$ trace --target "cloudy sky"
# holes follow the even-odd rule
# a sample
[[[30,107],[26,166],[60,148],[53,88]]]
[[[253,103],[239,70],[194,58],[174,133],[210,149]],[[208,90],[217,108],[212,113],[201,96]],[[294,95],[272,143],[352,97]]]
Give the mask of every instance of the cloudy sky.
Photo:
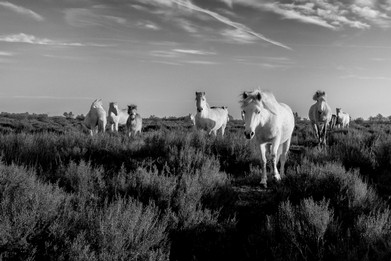
[[[0,111],[42,113],[57,115],[71,111],[75,114],[86,114],[92,101],[96,98],[102,98],[106,107],[110,101],[117,101],[122,108],[131,103],[136,103],[142,116],[182,116],[195,111],[195,91],[205,91],[210,105],[227,105],[231,115],[239,119],[240,111],[238,102],[241,91],[259,88],[271,90],[279,101],[285,102],[302,116],[306,117],[314,92],[319,89],[326,90],[331,108],[341,107],[355,118],[381,114],[391,116],[391,0],[297,0],[293,1],[275,0],[38,0],[31,1],[21,0],[0,1]]]

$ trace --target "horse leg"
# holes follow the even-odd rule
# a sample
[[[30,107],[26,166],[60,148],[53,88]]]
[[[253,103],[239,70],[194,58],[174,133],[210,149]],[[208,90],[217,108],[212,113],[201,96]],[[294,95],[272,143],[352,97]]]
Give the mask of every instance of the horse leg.
[[[218,129],[212,128],[209,133],[210,136],[213,132],[214,136],[217,136],[217,130]]]
[[[221,135],[224,136],[226,125],[227,124],[223,124],[221,128]]]
[[[267,178],[266,167],[267,163],[266,154],[266,144],[262,144],[260,145],[261,159],[262,171],[261,175],[261,179],[260,183],[265,189],[267,186]]]
[[[313,122],[312,127],[314,134],[315,138],[319,140],[319,138],[318,127],[316,123],[314,123]]]
[[[281,178],[277,168],[277,160],[279,145],[276,141],[274,141],[271,146],[271,158],[273,166],[273,173],[276,180],[280,180]]]
[[[285,175],[284,170],[285,165],[287,157],[288,154],[291,141],[291,138],[289,138],[286,142],[282,144],[282,150],[280,158],[280,173],[282,176]]]
[[[324,125],[321,130],[322,138],[323,136],[322,141],[322,145],[326,145],[326,139],[327,131],[327,127],[326,129]]]

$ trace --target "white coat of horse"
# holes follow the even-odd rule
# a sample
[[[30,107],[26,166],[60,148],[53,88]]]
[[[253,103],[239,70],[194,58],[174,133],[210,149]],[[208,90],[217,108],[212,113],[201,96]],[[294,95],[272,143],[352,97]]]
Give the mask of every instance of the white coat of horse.
[[[313,100],[317,102],[311,106],[309,110],[309,116],[315,136],[318,140],[318,143],[322,145],[326,145],[327,127],[332,117],[332,111],[326,100],[326,92],[318,90],[313,96]]]
[[[137,113],[137,106],[135,105],[128,105],[128,114],[129,116],[126,123],[127,128],[129,135],[130,136],[134,136],[138,133],[142,134],[141,133],[142,127],[142,120],[141,116]]]
[[[119,109],[118,104],[114,102],[110,102],[109,107],[109,109],[107,119],[107,123],[109,124],[111,131],[117,131],[118,133],[118,126],[121,125],[126,125],[129,115],[127,111],[127,109]]]
[[[336,113],[337,117],[336,124],[337,127],[347,128],[349,127],[350,119],[350,115],[347,113],[342,111],[341,108],[336,108]]]
[[[266,149],[270,152],[273,165],[273,173],[276,180],[280,180],[281,178],[280,174],[284,176],[284,168],[291,141],[291,137],[294,129],[295,124],[293,112],[289,106],[283,103],[279,103],[271,92],[260,90],[255,90],[251,92],[243,92],[241,103],[242,114],[245,122],[245,135],[247,139],[251,139],[255,137],[256,142],[259,144],[261,155],[262,170],[261,185],[265,187],[267,186],[267,181],[266,164],[267,166]],[[280,173],[277,168],[277,164],[280,160]]]
[[[226,126],[229,119],[228,116],[228,111],[227,107],[210,107],[206,100],[205,92],[196,92],[196,102],[197,112],[195,116],[195,124],[197,129],[207,130],[208,134],[213,133],[216,137],[218,129],[221,129],[221,134],[223,137],[225,130]]]
[[[330,119],[329,126],[329,130],[331,130],[335,128],[336,126],[337,120],[337,116],[336,114],[332,114],[331,121]]]
[[[195,114],[190,113],[188,117],[190,120],[190,121],[194,127],[196,125],[195,120]]]
[[[106,112],[103,107],[103,104],[101,99],[96,99],[91,105],[90,109],[85,118],[84,121],[85,124],[90,131],[91,136],[99,132],[105,132],[106,125],[107,121],[106,116]]]

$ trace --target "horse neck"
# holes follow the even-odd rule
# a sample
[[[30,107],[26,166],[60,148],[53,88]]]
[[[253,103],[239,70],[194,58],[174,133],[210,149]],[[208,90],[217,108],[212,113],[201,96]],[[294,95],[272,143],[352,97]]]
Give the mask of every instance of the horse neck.
[[[259,125],[262,126],[264,126],[270,122],[273,116],[273,114],[268,110],[264,109],[263,108],[264,112],[260,113],[258,116]]]
[[[203,107],[201,112],[200,113],[201,116],[206,116],[208,115],[210,111],[210,107],[208,103],[207,104],[206,100],[204,105],[206,106]]]
[[[318,111],[320,111],[324,112],[328,110],[328,108],[326,100],[324,98],[320,98],[317,102],[317,107]]]

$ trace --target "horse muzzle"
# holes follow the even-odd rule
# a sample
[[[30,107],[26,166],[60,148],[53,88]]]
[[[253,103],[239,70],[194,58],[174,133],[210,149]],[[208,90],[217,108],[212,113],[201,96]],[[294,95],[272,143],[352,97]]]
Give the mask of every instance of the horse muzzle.
[[[253,138],[255,134],[254,131],[250,131],[250,132],[245,131],[244,134],[247,139],[252,139]]]

